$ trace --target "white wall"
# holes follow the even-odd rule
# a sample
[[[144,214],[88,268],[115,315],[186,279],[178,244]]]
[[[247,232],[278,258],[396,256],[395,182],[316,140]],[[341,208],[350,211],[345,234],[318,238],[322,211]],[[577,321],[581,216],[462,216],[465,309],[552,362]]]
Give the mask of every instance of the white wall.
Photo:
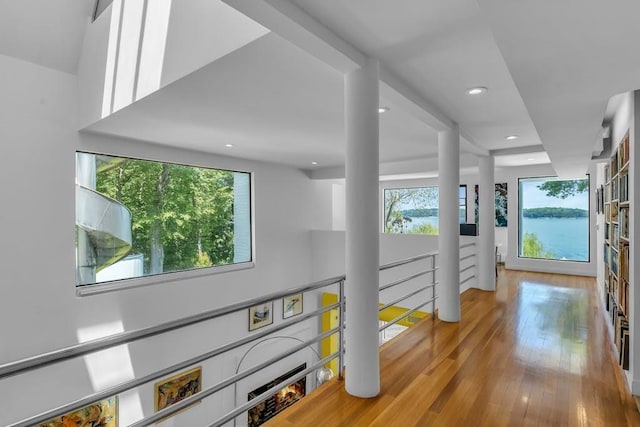
[[[161,86],[162,87],[196,70],[268,33],[270,31],[221,1],[201,0],[173,0],[171,9]]]
[[[0,55],[0,139],[0,157],[4,162],[0,175],[2,181],[0,218],[2,240],[0,303],[0,364],[6,363],[119,331],[136,329],[222,306],[270,292],[307,284],[311,276],[310,237],[312,184],[300,171],[265,164],[215,156],[127,140],[77,134],[78,82],[76,77]],[[255,243],[255,268],[247,270],[174,281],[133,289],[85,297],[75,297],[75,151],[79,149],[112,154],[247,171],[254,173]],[[227,320],[209,322],[103,352],[0,381],[0,426],[66,403],[123,380],[141,376],[208,350],[224,341],[247,334],[247,313],[239,313]],[[234,398],[230,390],[168,421],[166,425],[202,425]],[[154,411],[152,384],[121,396],[121,423]],[[233,370],[240,356],[236,353],[203,363],[204,386],[210,386]],[[274,308],[276,323],[282,310],[277,301]],[[267,381],[256,379],[257,386]]]

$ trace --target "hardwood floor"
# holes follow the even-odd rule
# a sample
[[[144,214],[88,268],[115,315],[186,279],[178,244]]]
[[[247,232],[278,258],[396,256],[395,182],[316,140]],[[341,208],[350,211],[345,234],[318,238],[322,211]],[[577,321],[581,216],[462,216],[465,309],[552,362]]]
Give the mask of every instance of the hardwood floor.
[[[582,277],[500,270],[497,292],[470,290],[461,296],[462,320],[458,323],[447,323],[427,318],[381,348],[381,393],[374,399],[357,399],[346,394],[341,381],[335,380],[323,386],[270,421],[267,426],[578,426],[640,426],[640,415],[626,387],[598,300],[595,280]]]

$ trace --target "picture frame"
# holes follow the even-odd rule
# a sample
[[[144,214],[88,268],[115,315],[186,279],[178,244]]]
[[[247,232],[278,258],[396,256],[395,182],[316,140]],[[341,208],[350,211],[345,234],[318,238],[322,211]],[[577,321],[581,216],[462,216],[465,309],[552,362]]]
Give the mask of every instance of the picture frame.
[[[303,311],[303,293],[297,293],[284,297],[282,301],[282,309],[283,311],[282,318],[285,319],[301,314]]]
[[[170,377],[154,383],[154,407],[155,413],[159,411],[199,392],[202,390],[202,367],[201,366],[185,371],[184,371]]]
[[[273,301],[250,307],[248,313],[248,327],[249,331],[251,331],[264,327],[273,323]]]
[[[72,425],[68,422],[71,422],[75,425],[89,425],[97,427],[118,427],[118,396],[112,396],[63,415],[38,424],[37,427],[56,427],[64,425]]]

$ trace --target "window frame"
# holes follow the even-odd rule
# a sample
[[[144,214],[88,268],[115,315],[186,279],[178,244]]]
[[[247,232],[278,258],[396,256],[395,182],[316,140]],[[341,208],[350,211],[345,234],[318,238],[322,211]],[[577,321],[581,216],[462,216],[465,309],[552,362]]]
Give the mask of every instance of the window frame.
[[[517,256],[518,259],[539,261],[554,262],[589,264],[591,261],[591,204],[591,174],[586,174],[584,179],[588,180],[587,201],[587,260],[576,260],[553,258],[539,258],[522,256],[521,251],[523,232],[522,198],[523,196],[521,189],[521,182],[524,181],[537,179],[542,180],[549,179],[561,181],[577,181],[581,179],[561,179],[556,176],[540,176],[518,177],[518,214]]]
[[[407,186],[382,188],[381,206],[382,214],[380,219],[381,223],[381,232],[385,234],[405,234],[403,233],[395,233],[387,232],[385,226],[385,214],[386,210],[385,199],[386,198],[385,193],[386,191],[397,190],[416,189],[437,188],[439,196],[439,185],[421,185],[419,186]],[[459,203],[462,199],[460,196],[460,189],[464,188],[465,194],[464,201],[465,215],[464,222],[460,222],[460,224],[466,224],[468,211],[467,208],[468,188],[467,184],[459,184],[458,195],[458,212],[463,205]],[[460,216],[458,213],[458,217],[460,221]]]
[[[193,162],[183,162],[160,160],[147,157],[141,157],[88,150],[76,149],[74,153],[74,159],[79,154],[87,154],[151,162],[155,163],[191,167],[201,169],[211,169],[234,173],[248,174],[248,189],[249,239],[249,260],[233,263],[203,267],[198,267],[147,275],[82,284],[75,281],[76,296],[81,297],[146,286],[163,283],[181,281],[200,277],[209,276],[254,268],[256,255],[255,244],[255,197],[254,192],[255,188],[254,181],[255,177],[253,172],[200,164]],[[77,227],[77,219],[74,213],[74,231]],[[77,258],[75,258],[75,271],[77,271]],[[76,167],[76,177],[78,172]]]

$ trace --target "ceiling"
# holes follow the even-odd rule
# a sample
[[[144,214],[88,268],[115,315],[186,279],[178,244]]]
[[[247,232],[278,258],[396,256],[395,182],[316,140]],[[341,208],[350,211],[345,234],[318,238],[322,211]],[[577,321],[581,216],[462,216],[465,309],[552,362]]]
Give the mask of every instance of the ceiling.
[[[95,5],[94,1],[86,0],[57,0],[53,1],[41,0],[8,0],[0,2],[0,54],[17,58],[71,74],[77,74],[78,60],[86,27],[90,21]]]
[[[392,2],[379,0],[223,0],[272,32],[234,51],[89,127],[87,131],[110,134],[202,151],[279,163],[303,169],[339,168],[344,162],[343,75],[367,57],[379,58],[382,70],[381,103],[392,110],[380,115],[381,162],[399,165],[406,161],[433,157],[437,151],[437,131],[453,122],[458,123],[463,137],[462,152],[495,153],[497,167],[550,162],[559,175],[576,176],[584,174],[602,133],[601,125],[610,96],[640,87],[640,55],[636,54],[640,28],[635,21],[640,14],[640,3],[630,0],[580,0],[515,2],[511,0],[441,0]],[[71,0],[24,0],[0,3],[0,54],[12,56],[75,74],[83,36],[94,2]],[[472,86],[487,86],[487,94],[471,97],[464,92]],[[520,138],[508,142],[505,137],[514,133]]]

